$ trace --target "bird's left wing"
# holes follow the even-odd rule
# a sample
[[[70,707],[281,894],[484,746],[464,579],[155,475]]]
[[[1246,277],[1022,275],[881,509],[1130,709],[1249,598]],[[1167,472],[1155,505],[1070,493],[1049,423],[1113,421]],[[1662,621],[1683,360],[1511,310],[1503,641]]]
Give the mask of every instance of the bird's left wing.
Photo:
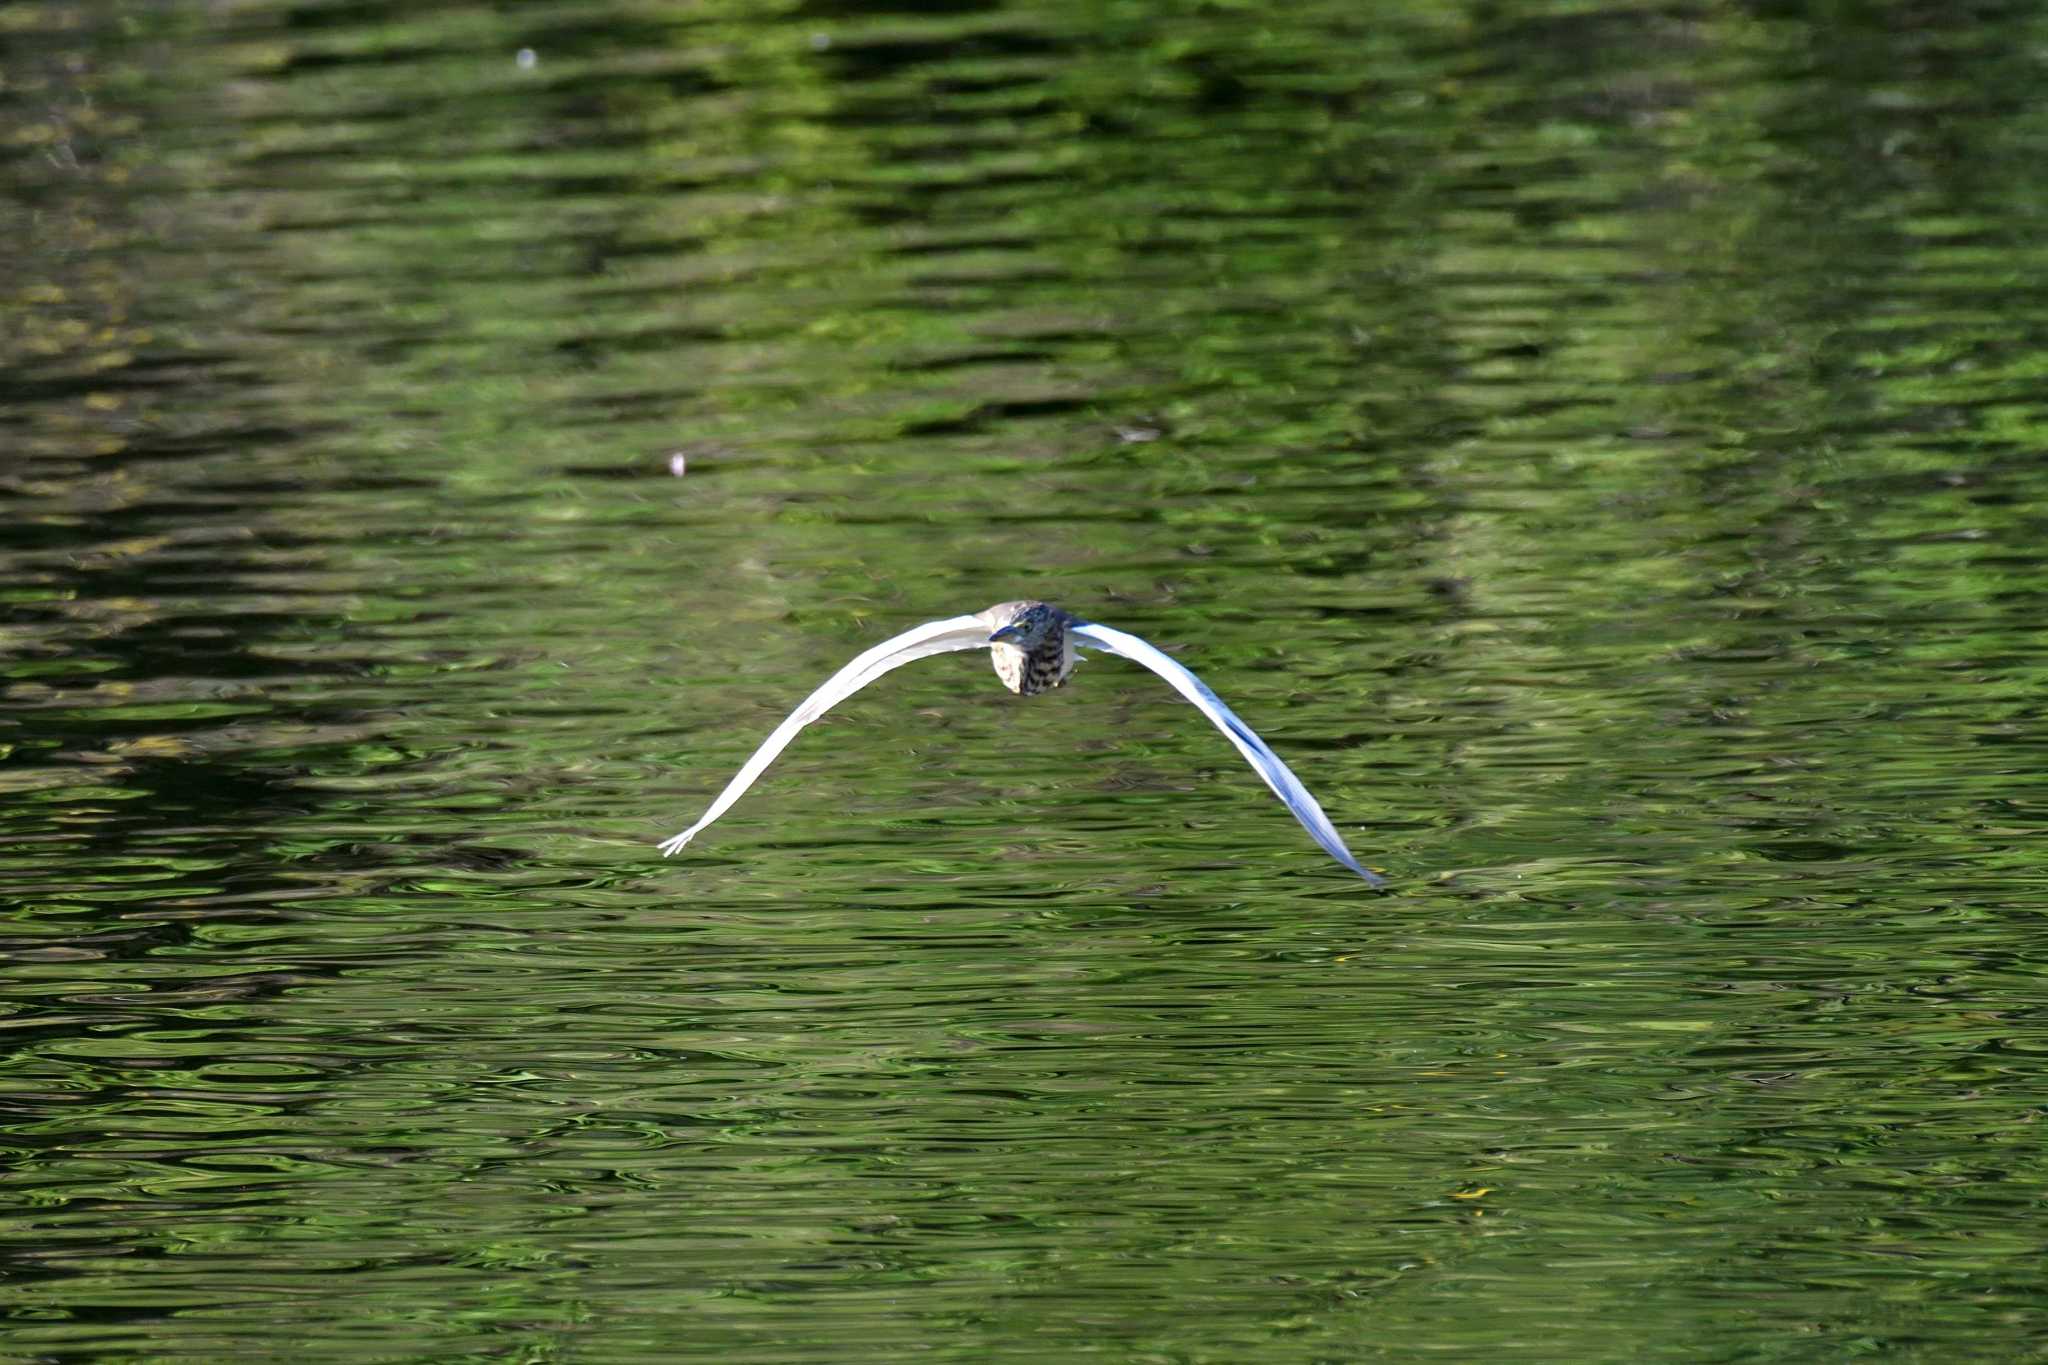
[[[767,737],[694,825],[660,844],[664,856],[673,855],[735,803],[801,730],[829,709],[888,672],[910,662],[939,653],[988,647],[989,625],[976,616],[966,615],[922,624],[862,652],[813,692]]]
[[[1275,752],[1192,672],[1142,638],[1101,625],[1083,622],[1071,628],[1076,643],[1125,657],[1152,670],[1195,706],[1225,734],[1316,841],[1331,856],[1376,887],[1385,886],[1385,880],[1365,867],[1354,857],[1314,797]]]

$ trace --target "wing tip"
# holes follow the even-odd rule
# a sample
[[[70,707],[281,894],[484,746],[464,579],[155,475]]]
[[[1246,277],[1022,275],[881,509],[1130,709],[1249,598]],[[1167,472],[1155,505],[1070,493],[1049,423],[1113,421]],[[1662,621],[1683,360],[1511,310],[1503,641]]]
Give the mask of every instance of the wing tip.
[[[1387,878],[1368,868],[1360,862],[1346,850],[1341,853],[1335,849],[1326,849],[1339,863],[1362,878],[1375,890],[1387,890],[1390,884]]]

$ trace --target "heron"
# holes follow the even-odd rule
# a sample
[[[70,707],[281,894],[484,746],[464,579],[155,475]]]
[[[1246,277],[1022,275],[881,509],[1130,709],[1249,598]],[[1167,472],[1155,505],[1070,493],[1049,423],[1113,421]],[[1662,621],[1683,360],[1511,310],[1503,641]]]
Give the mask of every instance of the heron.
[[[1028,698],[1065,683],[1077,663],[1077,649],[1091,649],[1123,657],[1150,669],[1190,702],[1224,734],[1322,849],[1374,887],[1384,887],[1384,879],[1357,861],[1317,801],[1280,757],[1191,671],[1143,638],[1074,616],[1041,600],[1021,600],[996,604],[980,612],[922,623],[861,653],[820,686],[769,734],[695,824],[659,845],[664,856],[674,855],[732,807],[800,732],[834,706],[888,672],[919,659],[947,652],[989,648],[995,673],[1011,692]]]

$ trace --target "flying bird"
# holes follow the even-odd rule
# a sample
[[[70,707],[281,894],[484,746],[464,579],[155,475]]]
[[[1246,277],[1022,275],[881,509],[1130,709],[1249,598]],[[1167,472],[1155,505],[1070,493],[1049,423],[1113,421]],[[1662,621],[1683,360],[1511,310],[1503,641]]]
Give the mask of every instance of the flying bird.
[[[664,856],[674,855],[733,805],[802,730],[838,703],[888,672],[923,657],[968,649],[989,648],[996,674],[1011,692],[1028,697],[1065,683],[1077,662],[1077,647],[1119,655],[1153,671],[1202,712],[1227,737],[1318,844],[1336,860],[1377,888],[1385,880],[1361,864],[1352,854],[1316,800],[1276,753],[1192,672],[1140,637],[1077,618],[1045,602],[1025,600],[997,604],[977,613],[924,623],[862,652],[818,688],[768,736],[695,824],[659,845]]]

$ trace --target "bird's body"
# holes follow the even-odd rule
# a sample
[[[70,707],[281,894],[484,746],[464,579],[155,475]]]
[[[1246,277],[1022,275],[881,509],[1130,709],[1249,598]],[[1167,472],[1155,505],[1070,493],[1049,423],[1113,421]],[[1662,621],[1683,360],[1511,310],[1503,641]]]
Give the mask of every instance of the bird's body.
[[[1042,602],[1027,600],[998,604],[975,614],[989,626],[992,661],[996,673],[1010,691],[1022,696],[1035,695],[1064,683],[1078,661],[1070,628],[1080,623],[1068,613]]]
[[[1282,760],[1194,674],[1141,638],[1078,618],[1043,601],[1021,600],[997,604],[974,614],[925,623],[864,651],[825,682],[768,736],[695,825],[661,844],[664,855],[673,855],[735,803],[804,726],[881,675],[921,657],[971,648],[990,648],[995,672],[1010,692],[1030,697],[1065,683],[1076,665],[1077,646],[1117,654],[1151,669],[1202,712],[1227,737],[1326,852],[1376,887],[1385,881],[1356,860],[1314,798]]]

